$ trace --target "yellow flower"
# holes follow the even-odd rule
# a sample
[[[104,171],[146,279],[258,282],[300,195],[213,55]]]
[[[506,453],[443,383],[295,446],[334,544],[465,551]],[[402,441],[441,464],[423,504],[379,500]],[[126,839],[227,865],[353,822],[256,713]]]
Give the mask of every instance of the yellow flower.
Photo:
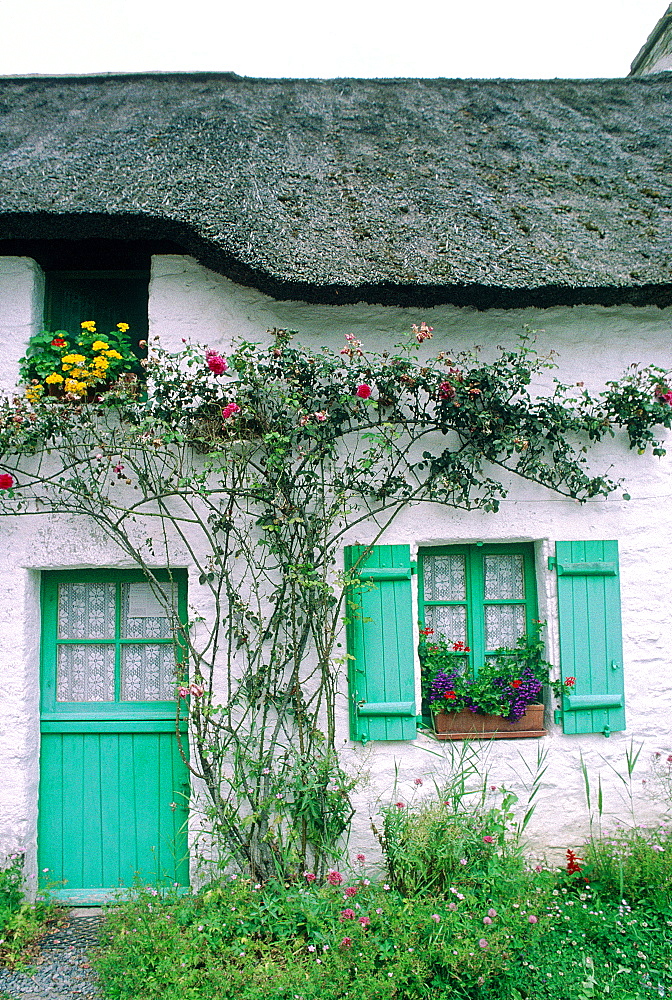
[[[122,360],[122,355],[115,350],[108,350],[103,352],[107,358],[117,359]]]
[[[129,328],[129,324],[125,323],[119,323],[118,322],[117,327],[120,331],[120,332],[125,333]]]
[[[109,344],[101,340],[96,340],[92,345],[92,350],[97,351],[103,351],[109,349]]]
[[[43,385],[39,383],[32,385],[26,389],[25,394],[26,398],[31,402],[34,402],[40,399],[43,393],[44,389]]]
[[[107,357],[95,357],[91,365],[96,369],[104,371],[109,367],[110,363]]]
[[[81,394],[86,391],[86,385],[84,382],[71,378],[65,379],[65,385],[64,385],[66,392],[77,394]]]
[[[86,363],[86,356],[79,354],[73,354],[75,353],[66,355],[62,359],[62,366],[65,367],[65,364],[74,365],[81,365]]]
[[[60,373],[53,372],[44,379],[47,384],[55,384],[64,382],[63,377]]]
[[[81,324],[81,328],[91,333],[96,333],[95,325],[95,321],[82,321]]]

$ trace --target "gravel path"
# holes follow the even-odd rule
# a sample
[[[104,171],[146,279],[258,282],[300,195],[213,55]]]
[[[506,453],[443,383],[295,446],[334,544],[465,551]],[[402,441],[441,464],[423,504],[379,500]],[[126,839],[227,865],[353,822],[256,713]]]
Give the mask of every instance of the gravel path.
[[[0,969],[0,996],[5,995],[22,1000],[76,1000],[80,998],[94,998],[100,1000],[101,995],[96,986],[94,973],[89,964],[86,951],[96,944],[103,915],[71,915],[65,925],[47,934],[42,940],[40,952],[35,959],[35,968],[32,975]]]

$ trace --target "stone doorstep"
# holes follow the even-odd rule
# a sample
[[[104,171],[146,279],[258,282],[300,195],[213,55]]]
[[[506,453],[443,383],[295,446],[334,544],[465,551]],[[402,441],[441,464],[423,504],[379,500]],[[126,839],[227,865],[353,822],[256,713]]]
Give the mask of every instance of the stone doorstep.
[[[99,906],[74,907],[70,908],[68,912],[70,917],[76,918],[79,917],[86,917],[103,916],[103,911],[102,906],[98,905]]]

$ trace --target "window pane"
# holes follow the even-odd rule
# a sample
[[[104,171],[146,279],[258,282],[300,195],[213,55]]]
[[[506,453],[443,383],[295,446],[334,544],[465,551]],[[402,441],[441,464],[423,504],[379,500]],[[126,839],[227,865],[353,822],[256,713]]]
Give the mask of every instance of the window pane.
[[[425,623],[426,627],[433,629],[436,636],[441,636],[449,642],[456,642],[460,641],[466,643],[467,638],[466,631],[466,607],[458,605],[448,606],[426,606],[425,611]]]
[[[457,601],[466,599],[466,585],[465,556],[461,554],[426,556],[423,560],[424,595],[426,601]]]
[[[485,647],[490,650],[502,647],[515,647],[517,640],[526,632],[525,621],[525,605],[490,605],[485,607]]]
[[[114,701],[114,679],[115,649],[114,645],[100,644],[69,644],[58,646],[57,677],[57,702],[97,702]]]
[[[160,638],[170,638],[172,634],[169,620],[161,603],[147,581],[121,584],[121,638],[155,639]]]
[[[485,600],[524,599],[523,554],[503,554],[501,555],[485,555],[484,562]]]
[[[59,639],[115,639],[115,601],[116,587],[114,583],[61,583],[59,587],[58,634]]]
[[[176,676],[175,655],[173,645],[163,645],[142,643],[123,646],[121,656],[121,701],[170,701],[175,698]]]

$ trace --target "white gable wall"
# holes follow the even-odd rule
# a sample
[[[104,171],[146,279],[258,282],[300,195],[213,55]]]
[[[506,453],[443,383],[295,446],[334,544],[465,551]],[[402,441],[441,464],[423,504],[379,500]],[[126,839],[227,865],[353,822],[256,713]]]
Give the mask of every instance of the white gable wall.
[[[588,828],[579,758],[581,754],[592,771],[602,770],[606,811],[623,817],[622,784],[608,765],[624,773],[624,754],[631,741],[644,746],[636,779],[641,823],[656,810],[646,795],[646,758],[655,752],[672,753],[672,670],[668,650],[672,636],[672,604],[667,573],[672,560],[670,457],[635,456],[620,439],[597,451],[593,466],[627,482],[613,497],[580,504],[552,496],[541,488],[515,483],[499,514],[458,512],[428,505],[403,512],[383,540],[412,546],[495,540],[536,542],[540,617],[548,620],[549,659],[558,662],[555,575],[546,568],[557,539],[617,538],[620,545],[627,731],[610,736],[564,736],[548,717],[549,736],[542,740],[502,740],[483,747],[494,785],[513,787],[524,797],[523,780],[535,768],[538,750],[546,750],[548,767],[531,829],[535,850],[557,850],[578,844]],[[477,311],[446,306],[422,310],[366,305],[327,306],[277,301],[213,273],[186,256],[154,257],[150,290],[150,337],[158,336],[167,349],[180,349],[183,338],[227,350],[238,339],[267,340],[267,328],[297,329],[302,343],[342,347],[345,333],[354,333],[368,349],[389,349],[409,334],[411,324],[425,319],[436,331],[423,356],[442,349],[457,352],[481,344],[487,357],[499,344],[512,345],[525,324],[537,330],[539,351],[558,351],[559,379],[584,382],[594,391],[635,361],[672,367],[670,332],[672,309],[585,306],[571,308]],[[37,673],[39,617],[38,570],[130,564],[83,523],[68,539],[28,516],[3,526],[0,568],[5,585],[0,593],[0,633],[3,649],[13,651],[3,670],[4,697],[0,701],[0,773],[11,775],[0,792],[0,850],[26,846],[34,854],[37,809],[38,735]],[[368,816],[378,802],[409,798],[417,776],[430,786],[432,774],[444,770],[451,747],[422,737],[413,743],[354,745],[349,741],[346,689],[344,684],[338,704],[340,745],[346,764],[369,779],[357,797],[358,812],[351,841],[352,851],[370,854],[373,848]],[[38,265],[23,258],[0,258],[0,375],[10,389],[28,337],[39,322],[41,283]],[[194,581],[189,601],[197,612],[205,598]],[[369,540],[361,527],[346,542]],[[177,553],[180,564],[187,565],[186,554]],[[401,785],[393,788],[396,767]],[[626,488],[633,500],[620,499]]]

